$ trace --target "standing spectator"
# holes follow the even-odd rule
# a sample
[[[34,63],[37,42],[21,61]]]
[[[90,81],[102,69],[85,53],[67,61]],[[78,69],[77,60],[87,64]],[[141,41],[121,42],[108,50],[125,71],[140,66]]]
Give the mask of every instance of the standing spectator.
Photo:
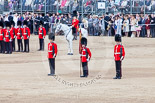
[[[31,35],[33,32],[33,21],[31,15],[29,15],[29,17],[27,21],[29,23],[27,25],[30,30]]]
[[[50,18],[50,24],[51,22],[50,26],[51,32],[52,34],[54,30],[55,32],[54,27],[55,15],[54,13]]]
[[[147,36],[149,39],[150,35],[150,25],[151,21],[151,17],[150,14],[147,18],[146,23],[144,24],[146,24]]]
[[[50,16],[48,12],[44,18],[44,22],[45,22],[44,26],[46,30],[47,35],[49,31],[49,25],[50,17],[48,16]]]
[[[129,26],[129,22],[127,14],[126,16],[124,16],[125,21],[124,19],[123,24],[123,31],[128,38]]]
[[[116,34],[118,34],[122,36],[122,20],[120,16],[118,16],[117,29]]]
[[[108,14],[107,12],[106,15],[104,19],[105,21],[105,30],[107,30],[108,23],[111,19]]]
[[[82,21],[84,25],[84,27],[87,31],[88,27],[88,21],[85,19],[82,20]]]
[[[12,11],[11,13],[10,11],[10,14],[8,18],[9,22],[12,21],[13,21]]]
[[[145,37],[146,33],[146,25],[142,25],[141,30],[141,37]],[[144,24],[146,23],[146,21],[144,15],[140,16],[142,17],[142,22],[140,23]]]
[[[88,20],[88,33],[89,35],[93,35],[93,19],[91,15],[89,15]]]
[[[72,23],[72,17],[68,12],[68,25],[71,25]]]
[[[155,37],[155,17],[152,13],[151,17],[151,21],[150,30],[150,34],[153,36],[151,37]]]
[[[137,20],[136,20],[134,15],[132,15],[131,18],[130,22],[131,24],[131,29],[132,33],[131,37],[135,37],[136,35],[136,30]]]
[[[141,27],[141,18],[137,13],[136,17],[137,23],[137,28],[136,29],[137,33],[137,37],[140,37]]]
[[[118,20],[118,16],[115,16],[114,26],[115,34],[117,31],[117,26]]]
[[[105,23],[104,16],[103,14],[101,21],[101,25],[102,35],[105,35]]]
[[[98,32],[99,24],[98,16],[96,15],[94,15],[93,26],[94,30],[94,34],[92,35],[97,36],[98,36]]]
[[[15,23],[15,28],[17,28],[17,25],[18,17],[17,13],[16,13],[13,18],[13,20]]]

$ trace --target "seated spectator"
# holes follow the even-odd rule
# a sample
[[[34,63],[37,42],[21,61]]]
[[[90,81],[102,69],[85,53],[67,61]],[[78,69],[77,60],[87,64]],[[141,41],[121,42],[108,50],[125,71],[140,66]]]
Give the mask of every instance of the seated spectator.
[[[151,5],[152,11],[155,11],[155,1],[153,0],[151,1]]]
[[[115,7],[114,2],[114,0],[110,0],[109,2],[109,6],[108,10],[109,12],[113,12]]]
[[[121,12],[126,11],[127,4],[128,2],[129,1],[125,0],[123,1],[122,1],[120,9],[121,9]]]
[[[88,0],[84,5],[85,11],[86,12],[91,10],[92,6],[92,0]]]
[[[64,8],[65,4],[66,4],[67,0],[62,0],[61,3],[61,8]]]

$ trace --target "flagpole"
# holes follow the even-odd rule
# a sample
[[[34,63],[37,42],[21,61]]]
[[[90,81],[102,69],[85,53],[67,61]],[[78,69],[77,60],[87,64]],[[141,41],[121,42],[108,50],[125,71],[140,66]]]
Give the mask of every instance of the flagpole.
[[[81,25],[80,25],[79,38],[79,54],[81,54],[81,50],[82,49],[81,46],[81,36],[82,38],[81,33]],[[81,60],[81,55],[80,56],[80,78],[82,73],[81,70],[82,63]]]

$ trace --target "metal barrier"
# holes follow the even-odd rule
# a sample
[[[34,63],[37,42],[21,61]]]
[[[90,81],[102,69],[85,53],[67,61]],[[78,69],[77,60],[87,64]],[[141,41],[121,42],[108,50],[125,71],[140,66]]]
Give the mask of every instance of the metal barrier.
[[[78,0],[78,2],[77,3],[72,0],[67,0],[66,4],[62,7],[61,4],[60,0],[56,0],[52,2],[51,1],[53,0],[42,0],[44,2],[39,2],[40,0],[14,0],[8,2],[8,0],[1,0],[0,9],[0,11],[9,12],[7,11],[13,12],[13,11],[22,13],[23,12],[29,11],[32,12],[41,12],[46,14],[46,12],[55,13],[59,12],[60,13],[66,14],[67,13],[72,13],[73,10],[75,10],[79,11],[80,14],[94,14],[101,15],[107,12],[115,14],[119,12],[124,13],[130,14],[143,13],[143,14],[147,13],[147,14],[151,13],[155,13],[155,1],[153,0],[115,0],[115,3],[114,0]],[[106,9],[98,9],[98,2],[104,2],[106,7],[104,8]],[[89,1],[91,1],[90,5],[89,2]],[[2,3],[3,1],[3,5]],[[124,3],[124,7],[123,5]]]

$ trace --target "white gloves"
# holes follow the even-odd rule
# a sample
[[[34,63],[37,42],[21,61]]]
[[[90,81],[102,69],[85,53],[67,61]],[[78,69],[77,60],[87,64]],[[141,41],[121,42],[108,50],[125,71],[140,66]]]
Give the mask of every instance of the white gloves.
[[[88,58],[87,61],[88,62],[91,60]]]
[[[123,61],[124,57],[122,56],[120,59],[120,61]]]
[[[53,58],[55,58],[56,57],[54,53]]]

